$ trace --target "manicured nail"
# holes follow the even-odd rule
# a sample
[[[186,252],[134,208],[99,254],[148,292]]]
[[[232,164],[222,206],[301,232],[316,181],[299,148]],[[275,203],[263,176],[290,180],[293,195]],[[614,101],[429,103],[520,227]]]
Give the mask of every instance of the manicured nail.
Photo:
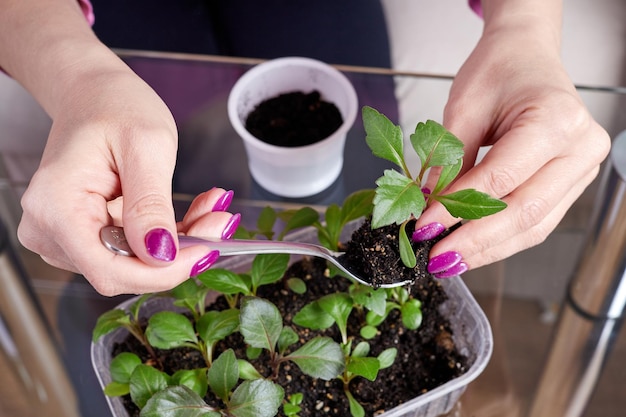
[[[455,265],[447,270],[446,271],[434,274],[435,278],[441,279],[445,278],[449,278],[455,276],[460,275],[464,273],[469,269],[468,265],[464,262],[459,262],[459,263]]]
[[[239,213],[235,213],[231,218],[225,227],[222,233],[221,237],[223,240],[227,240],[231,238],[234,234],[236,231],[241,219],[241,214]]]
[[[436,237],[445,231],[445,227],[442,223],[434,222],[415,230],[412,235],[412,241],[419,242],[432,239]]]
[[[190,273],[190,277],[195,277],[209,269],[212,265],[216,262],[220,255],[219,251],[213,250],[206,255],[197,262],[192,268]]]
[[[168,230],[162,228],[158,228],[152,230],[145,235],[145,243],[147,251],[153,258],[164,261],[170,262],[174,260],[176,256],[176,245],[173,237]]]
[[[449,252],[445,252],[432,258],[429,262],[427,268],[428,272],[432,274],[436,274],[441,273],[448,270],[462,261],[462,256],[458,252],[450,251]]]
[[[431,194],[431,190],[430,189],[426,187],[422,187],[421,190],[423,194]]]
[[[233,199],[234,193],[232,190],[229,190],[224,193],[218,200],[213,207],[211,211],[214,212],[219,212],[226,211],[230,205]]]

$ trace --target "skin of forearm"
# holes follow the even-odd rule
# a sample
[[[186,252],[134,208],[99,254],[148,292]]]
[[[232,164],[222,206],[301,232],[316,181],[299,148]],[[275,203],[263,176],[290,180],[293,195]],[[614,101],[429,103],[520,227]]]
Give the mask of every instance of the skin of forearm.
[[[560,49],[562,22],[562,0],[482,0],[482,5],[485,31],[494,31],[515,29],[524,31],[529,36],[534,36],[544,44],[550,43]]]
[[[0,67],[21,84],[35,97],[52,118],[63,105],[63,100],[68,100],[73,95],[68,92],[78,91],[86,80],[93,79],[93,75],[106,70],[125,71],[125,66],[111,51],[98,40],[85,19],[76,0],[0,0]]]

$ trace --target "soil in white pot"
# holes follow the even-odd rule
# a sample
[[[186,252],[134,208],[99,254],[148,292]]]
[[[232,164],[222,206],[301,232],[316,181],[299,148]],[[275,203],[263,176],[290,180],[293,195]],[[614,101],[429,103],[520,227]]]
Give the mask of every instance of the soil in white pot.
[[[307,93],[296,91],[295,92],[285,93],[262,102],[247,116],[245,126],[250,133],[259,139],[270,144],[283,147],[294,147],[310,145],[328,137],[338,129],[343,122],[342,116],[335,104],[323,100],[317,90]]]

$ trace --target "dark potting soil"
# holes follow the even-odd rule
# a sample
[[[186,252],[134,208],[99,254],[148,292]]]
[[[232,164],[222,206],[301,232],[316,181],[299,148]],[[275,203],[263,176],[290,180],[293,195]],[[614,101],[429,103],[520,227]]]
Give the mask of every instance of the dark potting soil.
[[[412,242],[412,246],[417,258],[417,265],[413,268],[408,268],[403,265],[398,248],[398,226],[393,225],[372,229],[369,218],[353,234],[351,238],[342,249],[345,253],[342,257],[342,263],[350,270],[363,277],[372,277],[372,283],[374,287],[395,282],[417,282],[428,277],[433,278],[427,271],[426,266],[428,262],[429,253],[433,245],[446,236],[458,226],[452,227],[434,239],[422,242]],[[414,230],[414,221],[407,224],[406,230]]]
[[[317,90],[307,94],[297,91],[295,92],[285,93],[261,102],[247,117],[245,125],[247,130],[260,140],[273,145],[285,147],[293,147],[310,145],[328,137],[338,129],[344,121],[337,107],[332,103],[323,100]]]
[[[389,347],[398,348],[396,359],[391,367],[381,370],[373,383],[357,376],[351,383],[351,391],[359,403],[365,408],[366,416],[374,416],[427,392],[465,373],[469,367],[467,358],[457,351],[449,322],[439,311],[439,307],[447,298],[440,282],[426,273],[418,273],[414,284],[407,288],[422,304],[423,322],[416,331],[407,330],[402,324],[398,310],[393,310],[379,329],[378,335],[368,341],[371,347],[370,356],[375,356]],[[304,258],[290,267],[284,277],[299,277],[305,281],[308,289],[304,295],[293,294],[284,281],[261,287],[257,295],[273,302],[283,314],[284,325],[289,325],[301,336],[301,340],[308,340],[317,335],[329,336],[338,341],[342,339],[335,325],[326,330],[312,331],[292,324],[293,315],[310,302],[326,294],[348,290],[351,282],[341,277],[329,278],[326,262],[318,258]],[[300,417],[326,416],[349,417],[349,405],[343,390],[343,383],[337,379],[329,381],[317,380],[303,374],[295,364],[286,363],[281,366],[279,375],[275,381],[285,388],[285,399],[291,394],[300,392],[304,394]],[[159,357],[156,366],[170,374],[180,369],[202,368],[206,366],[199,352],[184,348],[165,351],[157,350]],[[245,346],[240,335],[236,333],[216,347],[215,357],[228,348],[233,348],[238,357],[245,357]],[[129,337],[124,343],[116,346],[113,355],[126,351],[136,352],[144,361],[148,360],[147,352],[134,338]],[[349,334],[354,335],[353,347],[362,340],[358,333],[365,318],[356,309],[349,318]],[[272,372],[266,365],[267,357],[262,354],[259,358],[250,361],[265,377],[270,376]],[[393,233],[383,233],[384,237],[379,244],[393,252],[395,238]],[[127,395],[124,400],[131,417],[139,416],[139,411]],[[218,399],[210,393],[204,398],[208,404],[222,407]],[[223,298],[218,298],[211,308],[218,309],[229,308]],[[354,233],[352,241],[371,228],[366,226]],[[291,347],[290,352],[298,348],[298,344]],[[428,250],[433,242],[426,244]],[[358,266],[365,269],[373,266]],[[281,407],[278,415],[283,416]],[[425,263],[420,267],[425,271]],[[420,258],[423,263],[427,257]],[[397,254],[397,242],[394,249]]]

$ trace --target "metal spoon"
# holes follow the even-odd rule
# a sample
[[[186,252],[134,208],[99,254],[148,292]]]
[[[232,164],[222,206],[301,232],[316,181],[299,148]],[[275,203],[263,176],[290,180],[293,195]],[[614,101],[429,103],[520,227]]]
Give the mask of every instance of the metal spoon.
[[[180,248],[196,245],[204,245],[210,249],[219,251],[220,256],[227,256],[252,254],[284,253],[314,256],[324,258],[336,266],[351,279],[364,285],[373,286],[371,280],[357,275],[342,263],[343,252],[334,252],[322,246],[307,243],[283,241],[261,240],[224,240],[178,235]],[[100,237],[105,247],[117,254],[125,256],[135,256],[126,240],[123,227],[107,226],[101,229]],[[410,284],[411,280],[382,284],[378,287],[389,288]]]

